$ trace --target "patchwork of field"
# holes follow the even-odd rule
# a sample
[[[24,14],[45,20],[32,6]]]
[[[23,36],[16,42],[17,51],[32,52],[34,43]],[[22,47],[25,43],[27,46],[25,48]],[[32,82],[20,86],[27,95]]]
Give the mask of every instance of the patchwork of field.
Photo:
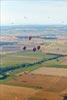
[[[48,40],[50,41],[45,40],[41,39],[35,38],[30,41],[28,40],[23,42],[23,41],[18,42],[17,45],[18,46],[19,44],[19,51],[14,51],[10,50],[12,49],[11,47],[9,52],[9,50],[7,50],[4,52],[0,51],[0,91],[1,89],[0,96],[0,100],[10,100],[11,97],[11,100],[67,100],[63,97],[67,98],[67,45],[67,40],[63,39]],[[32,51],[32,49],[23,51],[22,49],[24,45],[24,44],[32,48],[33,45],[33,43],[36,48],[38,44],[40,46],[40,50]],[[14,36],[13,38],[12,35],[9,39],[8,36],[5,38],[8,39],[8,40],[16,42],[17,38]],[[13,39],[10,39],[12,37]],[[2,38],[4,38],[3,36]],[[15,41],[14,40],[15,38]],[[8,49],[8,46],[7,47]]]
[[[67,70],[63,69],[60,70],[62,71],[63,70],[64,70],[63,73],[60,73],[58,72],[61,72],[60,71],[59,69],[55,69],[56,67],[59,68],[67,68],[67,66],[64,62],[63,64],[60,63],[62,59],[63,61],[64,57],[66,60],[66,56],[65,55],[53,54],[48,53],[46,54],[40,51],[32,52],[34,51],[25,51],[23,52],[10,53],[2,54],[0,56],[1,56],[0,61],[1,61],[0,64],[0,81],[4,81],[4,79],[8,79],[11,78],[9,79],[13,78],[13,76],[21,72],[27,71],[30,72],[36,69],[40,67],[40,68],[42,67],[53,67],[50,71],[50,68],[47,69],[49,70],[45,70],[44,74],[45,73],[47,75],[49,75],[48,73],[50,72],[50,75],[55,75],[58,73],[59,73],[59,74],[58,75],[61,76],[61,75],[64,76],[66,75]],[[38,72],[40,72],[39,69],[38,70]],[[43,73],[38,73],[41,74]]]
[[[0,100],[27,100],[27,98],[31,96],[37,92],[37,90],[29,88],[21,87],[12,86],[4,85],[0,85]]]
[[[60,54],[67,55],[67,40],[63,39],[58,39],[52,42],[47,42],[50,43],[46,45],[46,43],[43,44],[41,48],[42,52],[49,53]]]
[[[39,60],[43,58],[45,54],[40,52],[35,52],[35,53],[32,51],[28,51],[24,52],[20,52],[12,53],[0,54],[0,66],[4,66],[13,65],[25,63],[32,63]]]
[[[4,47],[1,51],[0,49],[0,66],[15,65],[15,64],[28,63],[34,62],[40,60],[42,58],[47,56],[47,54],[51,54],[51,57],[53,54],[56,55],[54,54],[59,55],[64,55],[64,57],[60,58],[57,60],[50,61],[49,60],[48,65],[50,65],[49,63],[51,62],[53,64],[58,66],[59,65],[65,65],[63,66],[64,68],[67,64],[67,40],[65,39],[61,39],[49,40],[49,39],[47,40],[39,38],[32,38],[31,41],[27,38],[25,39],[18,40],[20,41],[16,43],[18,44],[15,44],[14,44],[13,48],[11,44],[10,46],[8,45],[4,46],[6,47],[6,51],[3,51]],[[36,45],[40,45],[40,49],[38,52],[38,50],[35,52],[32,51],[32,49],[32,48],[38,46]],[[31,48],[30,50],[26,50],[24,51],[22,50],[24,45],[26,45],[27,49],[28,47]],[[12,51],[12,49],[13,49],[15,45],[16,45],[16,49],[15,47],[16,50]],[[10,51],[7,49],[9,46],[10,50]],[[7,42],[7,44],[10,43],[12,42]],[[7,37],[9,38],[9,34]],[[14,37],[18,38],[15,36],[14,36]],[[17,49],[18,46],[18,51]],[[13,42],[15,42],[14,40]]]
[[[0,93],[0,100],[11,100],[9,99],[14,100],[63,100],[63,97],[60,96],[56,93],[44,91],[45,90],[42,91],[34,89],[23,87],[10,86],[6,85],[0,85],[1,92]]]
[[[3,89],[2,93],[5,92],[5,95],[8,95],[8,92],[5,92],[5,91],[8,91],[8,89],[7,89],[8,87],[10,88],[10,87],[12,88],[11,86],[13,86],[13,88],[15,89],[15,88],[18,88],[20,86],[23,91],[24,86],[25,88],[29,88],[30,90],[29,90],[30,91],[31,89],[34,89],[36,91],[33,93],[33,95],[30,95],[32,92],[31,93],[29,92],[29,95],[27,97],[26,94],[24,94],[24,96],[22,96],[22,98],[26,96],[26,99],[23,99],[23,100],[31,100],[32,99],[32,100],[63,100],[63,98],[67,93],[66,89],[67,89],[67,77],[53,76],[53,75],[51,76],[51,75],[33,74],[33,73],[28,73],[28,72],[20,73],[19,75],[16,76],[14,76],[14,78],[12,80],[10,80],[4,84],[7,84],[6,88],[7,87],[6,89],[5,88],[4,89],[2,85],[0,85],[2,90]],[[20,94],[23,94],[23,92],[20,93],[21,90],[18,89],[18,91],[15,92],[15,90],[12,90],[10,91],[10,89],[9,89],[10,95],[9,96],[13,93],[13,94],[16,94],[14,95],[15,96],[17,95],[17,92],[19,91]],[[17,100],[19,100],[19,98],[21,98],[21,96],[20,95],[18,96]],[[27,93],[26,90],[25,93]],[[5,98],[2,96],[2,98]],[[6,98],[8,97],[6,96]],[[4,100],[4,99],[1,99]],[[8,86],[8,85],[10,85]],[[11,92],[11,91],[13,91]],[[0,93],[2,95],[2,94]],[[15,87],[14,87],[15,86]],[[5,90],[4,90],[5,89]],[[7,100],[7,99],[6,99]],[[9,99],[8,99],[9,100]],[[13,100],[13,99],[12,100]]]
[[[56,53],[57,54],[49,53],[45,53],[40,51],[42,50],[34,52],[32,51],[23,51],[8,53],[4,53],[6,54],[1,53],[0,56],[0,66],[5,67],[3,66],[13,65],[25,63],[31,63],[39,61],[43,59],[44,57],[45,60],[49,58],[58,56],[58,58],[54,59],[51,61],[52,60],[48,61],[49,62],[45,64],[49,65],[47,64],[51,65],[49,64],[51,63],[55,65],[67,65],[67,55],[60,56],[62,55],[61,53],[61,55]]]
[[[14,79],[11,80],[5,83],[10,84],[18,86],[25,86],[34,88],[39,89],[43,89],[47,91],[56,92],[60,92],[67,88],[67,77],[51,76],[49,75],[50,76],[47,75],[35,74],[27,73],[23,73],[25,74],[21,74],[16,77],[15,75]]]

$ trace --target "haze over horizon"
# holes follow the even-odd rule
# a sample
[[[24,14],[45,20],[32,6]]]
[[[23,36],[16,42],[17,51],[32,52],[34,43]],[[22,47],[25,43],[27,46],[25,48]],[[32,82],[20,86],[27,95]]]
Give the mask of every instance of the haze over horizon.
[[[33,24],[32,25],[34,24],[37,25],[35,24],[42,25],[40,24],[45,25],[67,25],[67,1],[65,0],[21,0],[23,1],[19,0],[13,0],[15,1],[9,0],[10,1],[6,0],[2,0],[0,1],[1,3],[1,9],[0,11],[1,15],[1,19],[0,21],[1,25],[29,25]]]

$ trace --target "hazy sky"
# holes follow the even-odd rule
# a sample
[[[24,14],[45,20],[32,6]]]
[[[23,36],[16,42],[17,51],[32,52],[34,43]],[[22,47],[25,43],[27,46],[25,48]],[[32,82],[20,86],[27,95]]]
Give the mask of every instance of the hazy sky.
[[[5,25],[10,24],[67,24],[67,0],[0,0],[1,4],[0,2],[0,11],[1,15],[0,22],[2,25],[7,24]]]

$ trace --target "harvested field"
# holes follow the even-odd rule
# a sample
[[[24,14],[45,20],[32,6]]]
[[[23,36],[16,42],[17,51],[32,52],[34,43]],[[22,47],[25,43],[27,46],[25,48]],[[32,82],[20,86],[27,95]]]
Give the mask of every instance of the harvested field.
[[[44,89],[46,91],[52,92],[59,93],[63,91],[67,88],[67,77],[51,76],[49,75],[50,76],[45,75],[31,74],[32,73],[27,74],[29,73],[26,73],[22,74],[16,77],[8,82],[6,83],[10,85],[15,85],[23,87],[22,86],[38,89]]]
[[[44,45],[41,46],[41,51],[45,53],[49,53],[60,54],[67,55],[67,47],[65,42],[67,41],[67,40],[64,40],[60,39],[62,40],[57,39],[59,40],[49,43],[50,44],[46,46],[45,42]]]
[[[17,86],[19,92],[17,93],[19,98],[23,97],[25,98],[26,96],[26,99],[21,99],[24,100],[63,100],[63,96],[66,95],[67,95],[67,89],[66,91],[67,87],[67,77],[53,76],[49,75],[35,74],[30,73],[26,72],[19,74],[18,76],[14,77],[15,78],[5,83],[8,85],[9,85],[11,86],[7,86],[10,87],[11,87],[12,90],[10,90],[14,92],[13,93],[17,94],[15,93],[18,91],[15,91],[15,88],[17,88],[13,86]],[[20,89],[23,90],[23,87],[28,88],[27,90],[26,88],[26,92],[24,88],[25,94],[26,95],[22,96],[18,95],[20,94],[24,95],[23,94],[23,91],[21,94],[19,88],[18,87],[18,86],[22,87]],[[35,92],[31,92],[31,95],[30,92],[27,93],[28,89],[30,89],[29,91],[33,91]],[[14,87],[14,91],[12,88],[11,85]],[[5,89],[3,92],[6,91]],[[7,94],[7,93],[8,92],[4,93]],[[10,91],[10,96],[11,94],[11,93]],[[7,89],[9,88],[5,88]]]
[[[67,77],[67,69],[63,68],[50,68],[43,67],[39,68],[33,71],[32,73],[36,74],[49,75],[58,76],[62,76]]]
[[[4,85],[0,85],[0,100],[27,100],[27,98],[31,96],[37,92],[38,91],[30,88],[20,87],[12,86]]]
[[[29,100],[63,100],[63,97],[59,95],[56,93],[44,91],[40,91],[38,92],[33,96],[28,99]]]
[[[46,91],[42,90],[35,90],[30,88],[22,87],[11,86],[5,85],[0,85],[1,92],[0,93],[0,100],[59,100],[63,100],[63,97],[56,93]],[[10,98],[11,98],[12,99],[10,99]]]

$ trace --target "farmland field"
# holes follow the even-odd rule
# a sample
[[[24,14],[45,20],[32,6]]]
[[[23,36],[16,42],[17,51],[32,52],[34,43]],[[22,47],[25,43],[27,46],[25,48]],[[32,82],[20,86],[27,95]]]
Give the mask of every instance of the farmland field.
[[[58,35],[55,37],[51,37],[53,36],[48,37],[46,33],[46,35],[34,36],[34,35],[29,38],[29,36],[17,35],[12,34],[14,35],[6,34],[8,35],[3,34],[5,35],[1,35],[0,40],[1,38],[0,47],[0,88],[1,90],[0,95],[0,99],[3,100],[10,100],[11,97],[11,100],[63,100],[67,95],[67,37],[63,34],[62,33],[63,37]],[[36,33],[32,30],[32,34]],[[21,32],[26,32],[26,30]],[[47,33],[47,30],[46,31]]]
[[[37,61],[41,59],[43,59],[41,58],[45,56],[43,55],[44,53],[39,52],[35,52],[35,53],[31,51],[26,51],[28,52],[19,52],[15,53],[3,54],[0,55],[1,56],[0,61],[1,61],[0,65],[3,66],[12,65],[25,63],[29,63]]]
[[[16,76],[11,80],[5,83],[6,84],[8,85],[6,86],[7,88],[13,86],[14,89],[20,86],[22,90],[22,95],[23,93],[23,87],[28,88],[31,90],[32,89],[36,90],[35,91],[34,94],[30,95],[30,93],[28,97],[26,98],[29,98],[25,100],[27,100],[31,98],[34,98],[34,100],[38,100],[36,99],[41,100],[45,100],[43,99],[52,100],[63,100],[63,96],[65,96],[67,92],[66,90],[67,88],[67,77],[64,77],[60,76],[62,77],[57,76],[53,76],[52,74],[52,76],[48,75],[35,74],[29,73],[24,73],[22,74],[23,73],[19,74],[20,75]],[[13,98],[16,96],[17,96],[17,90],[16,93],[13,89],[13,92],[15,96]],[[6,91],[8,91],[6,90],[8,89],[4,90],[6,88],[3,88],[3,86],[1,88],[3,89],[2,93]],[[20,97],[21,99],[21,95],[20,95],[17,97],[18,99],[19,100]],[[8,95],[8,92],[5,93]],[[24,96],[26,95],[22,96],[22,99]],[[18,88],[19,92],[20,92],[20,91]],[[12,94],[11,92],[10,94]],[[10,90],[9,91],[10,93]]]

